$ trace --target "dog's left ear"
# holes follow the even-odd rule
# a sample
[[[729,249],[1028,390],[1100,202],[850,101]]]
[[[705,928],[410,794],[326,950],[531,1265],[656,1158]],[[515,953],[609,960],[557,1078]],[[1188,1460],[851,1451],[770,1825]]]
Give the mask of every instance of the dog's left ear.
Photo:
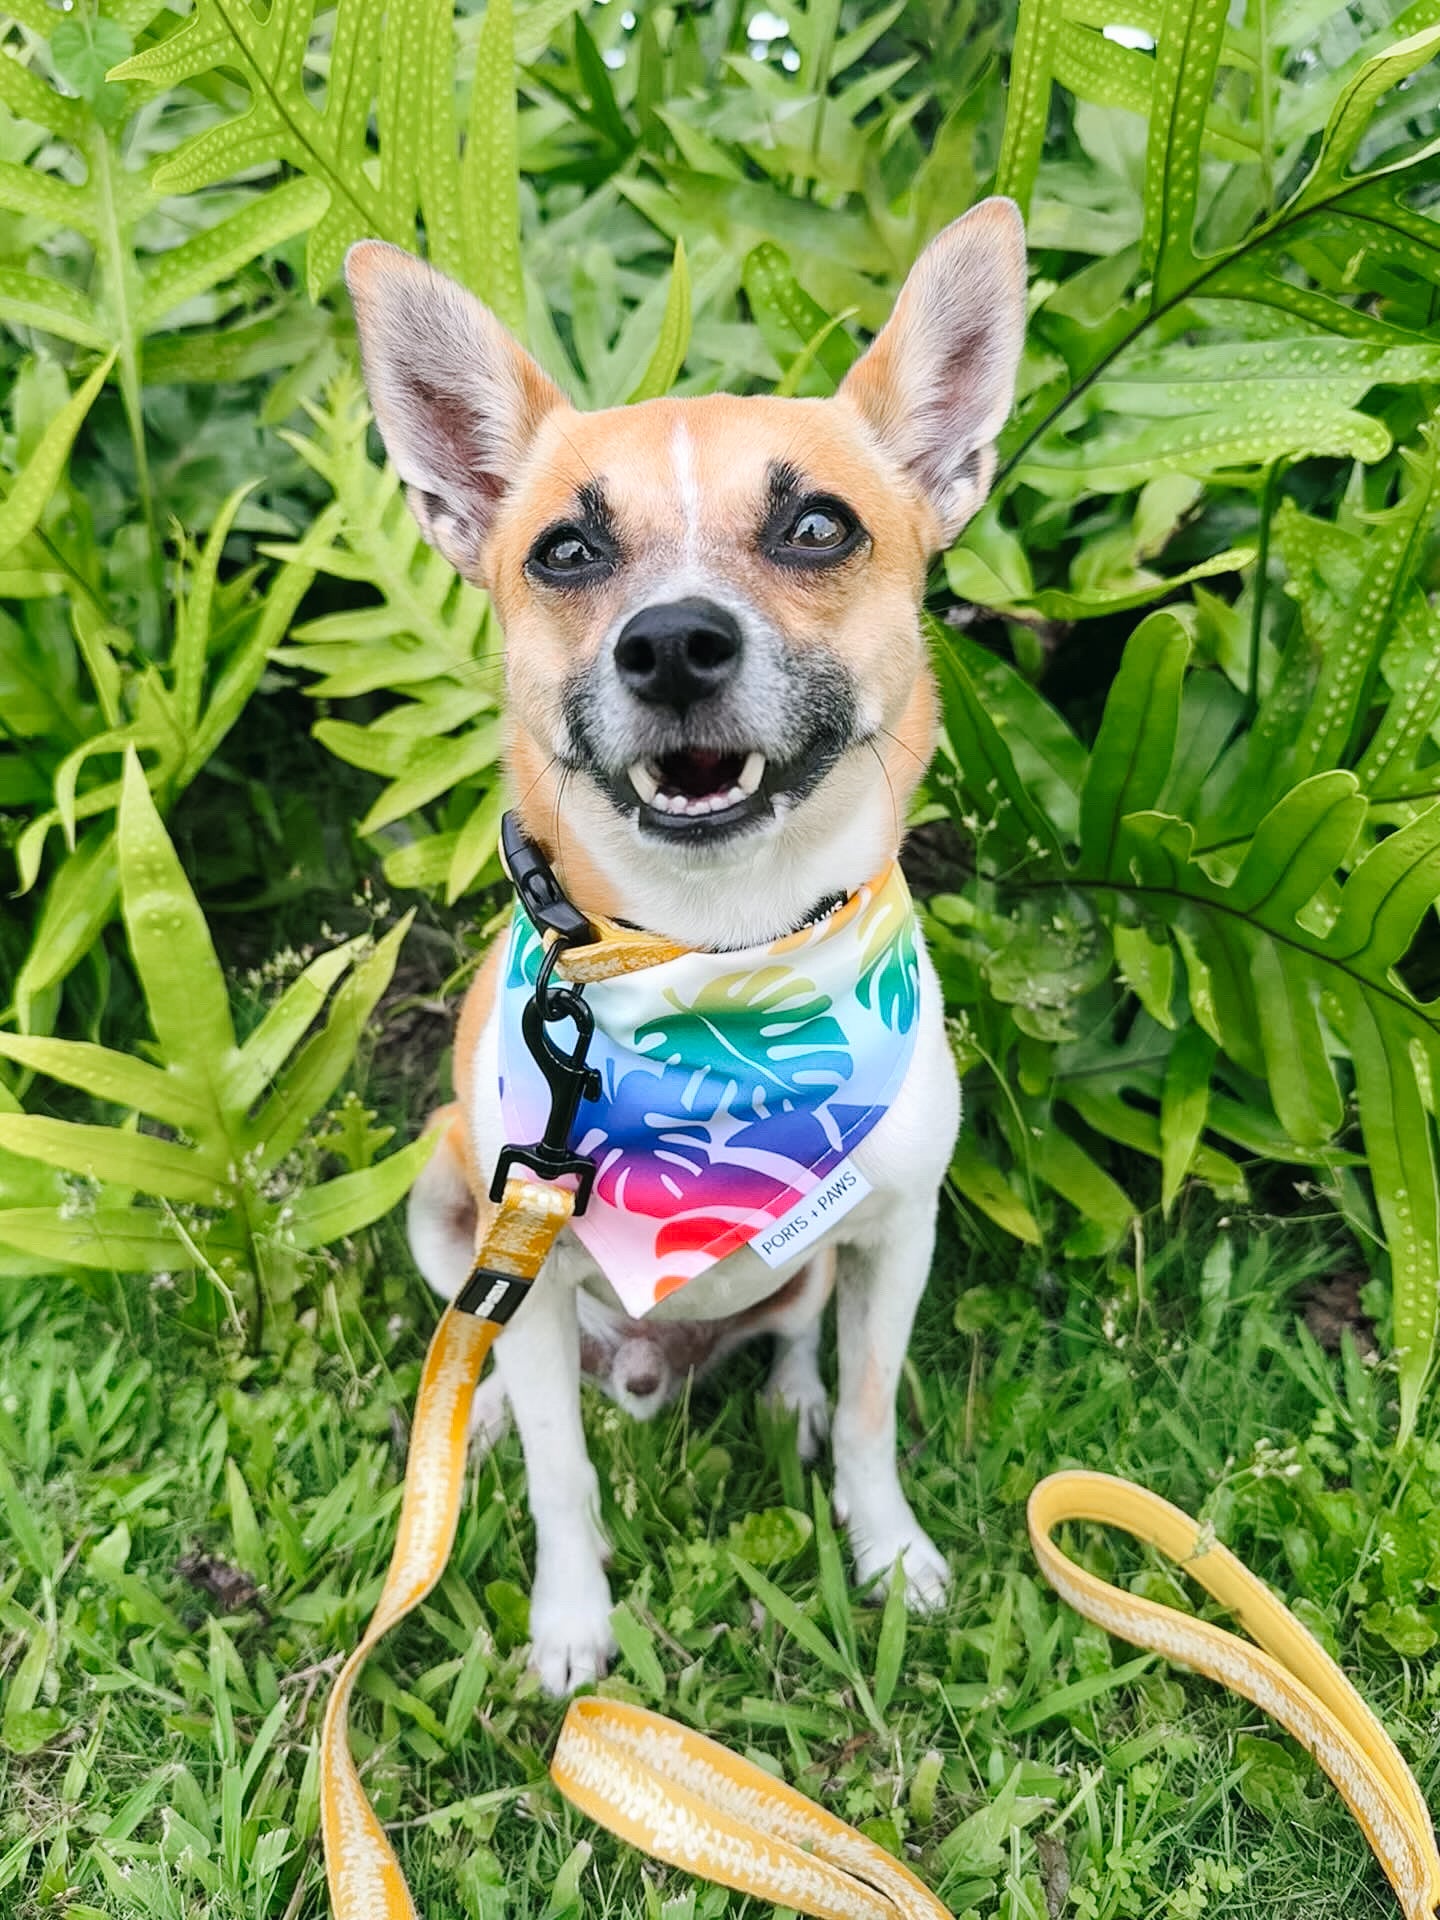
[[[1013,201],[997,197],[986,200],[942,230],[924,251],[907,277],[889,321],[843,382],[839,393],[854,404],[885,449],[909,472],[937,514],[941,544],[948,545],[985,499],[994,470],[994,439],[1010,411],[1024,335],[1026,308],[1026,263],[1023,221]]]

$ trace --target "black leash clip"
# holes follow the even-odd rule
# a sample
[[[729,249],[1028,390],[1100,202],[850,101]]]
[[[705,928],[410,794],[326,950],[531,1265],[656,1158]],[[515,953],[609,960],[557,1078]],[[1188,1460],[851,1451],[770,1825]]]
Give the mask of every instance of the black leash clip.
[[[568,899],[544,856],[527,837],[516,814],[508,811],[501,820],[501,858],[529,919],[548,940],[534,992],[522,1015],[522,1038],[551,1091],[550,1114],[540,1141],[528,1145],[506,1144],[500,1151],[490,1197],[499,1202],[511,1167],[524,1165],[548,1182],[571,1174],[578,1180],[574,1212],[581,1215],[587,1205],[595,1173],[594,1162],[571,1151],[570,1141],[581,1100],[600,1097],[600,1075],[585,1064],[593,1030],[593,1016],[578,985],[550,983],[565,947],[591,942],[595,935],[589,921]],[[577,1041],[568,1051],[554,1041],[547,1029],[566,1020],[573,1022]]]
[[[522,1038],[551,1091],[550,1112],[540,1141],[528,1144],[508,1143],[501,1148],[490,1190],[491,1201],[500,1203],[512,1167],[528,1168],[548,1183],[572,1175],[577,1181],[573,1213],[585,1212],[596,1172],[594,1161],[570,1149],[580,1101],[600,1097],[600,1074],[585,1063],[595,1023],[579,984],[551,984],[557,964],[567,946],[589,943],[595,935],[587,918],[567,899],[546,859],[525,835],[516,816],[508,811],[501,820],[501,860],[533,925],[548,938],[533,994],[522,1014]],[[531,1281],[477,1263],[454,1302],[455,1308],[503,1326],[528,1295]],[[577,1041],[568,1051],[554,1041],[547,1029],[566,1020],[573,1022]]]
[[[565,945],[557,938],[546,949],[532,998],[526,1004],[522,1018],[522,1035],[532,1058],[547,1082],[551,1098],[550,1112],[540,1141],[528,1145],[506,1144],[499,1154],[490,1192],[491,1200],[500,1201],[510,1169],[517,1164],[531,1169],[543,1180],[552,1182],[568,1174],[577,1178],[574,1214],[584,1213],[595,1177],[594,1161],[572,1151],[570,1143],[581,1099],[597,1100],[601,1090],[600,1074],[585,1063],[593,1030],[593,1016],[580,988],[569,983],[555,988],[550,981]],[[568,1051],[554,1041],[546,1028],[567,1019],[573,1022],[577,1035],[574,1047]]]

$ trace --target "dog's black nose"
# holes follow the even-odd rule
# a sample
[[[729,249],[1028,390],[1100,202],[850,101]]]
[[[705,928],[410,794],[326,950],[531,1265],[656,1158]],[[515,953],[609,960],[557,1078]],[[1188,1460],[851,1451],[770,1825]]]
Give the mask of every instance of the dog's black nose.
[[[614,658],[620,679],[639,700],[684,712],[723,689],[738,672],[743,641],[737,622],[729,612],[709,600],[694,598],[645,607],[627,622],[616,642]]]

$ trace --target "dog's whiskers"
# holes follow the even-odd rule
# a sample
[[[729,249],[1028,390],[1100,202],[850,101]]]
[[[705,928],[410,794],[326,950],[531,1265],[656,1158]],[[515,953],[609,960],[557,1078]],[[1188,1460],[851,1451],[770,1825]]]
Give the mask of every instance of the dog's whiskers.
[[[903,834],[895,789],[883,756],[875,745],[873,738],[866,736],[865,743],[876,759],[887,787],[891,804],[893,830],[897,846]]]
[[[877,723],[876,730],[884,735],[896,746],[908,754],[923,770],[929,766],[929,760],[920,754],[895,732],[882,723]]]

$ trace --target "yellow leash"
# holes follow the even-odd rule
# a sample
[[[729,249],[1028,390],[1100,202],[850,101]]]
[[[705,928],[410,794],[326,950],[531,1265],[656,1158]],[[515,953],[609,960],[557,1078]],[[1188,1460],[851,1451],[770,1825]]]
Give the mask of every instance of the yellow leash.
[[[1068,1471],[1048,1477],[1030,1495],[1029,1532],[1043,1571],[1064,1600],[1108,1631],[1211,1677],[1264,1709],[1311,1751],[1348,1802],[1397,1893],[1405,1920],[1431,1920],[1440,1901],[1440,1857],[1419,1788],[1396,1747],[1336,1664],[1262,1583],[1180,1509],[1120,1479]],[[571,1703],[550,1769],[557,1785],[578,1808],[639,1849],[690,1873],[823,1920],[949,1920],[943,1905],[904,1866],[853,1828],[725,1748],[663,1716],[619,1702],[587,1697]],[[347,1713],[358,1672],[377,1641],[431,1591],[448,1561],[462,1498],[471,1397],[500,1326],[451,1307],[441,1318],[426,1360],[416,1408],[397,1541],[382,1596],[366,1633],[339,1677],[325,1715],[321,1753],[322,1831],[334,1920],[415,1920],[415,1909],[395,1854],[368,1800],[349,1749]],[[1111,1586],[1070,1561],[1051,1537],[1060,1524],[1080,1519],[1116,1526],[1158,1548],[1240,1619],[1259,1644]],[[571,1194],[546,1183],[511,1179],[481,1245],[477,1266],[525,1282],[533,1279],[571,1212]]]
[[[1401,1754],[1336,1664],[1264,1585],[1182,1511],[1121,1479],[1067,1471],[1047,1478],[1031,1494],[1028,1513],[1031,1542],[1046,1576],[1066,1602],[1110,1632],[1202,1673],[1260,1706],[1307,1747],[1344,1796],[1395,1889],[1405,1920],[1432,1920],[1440,1900],[1440,1861],[1428,1812]],[[841,1820],[711,1740],[662,1716],[624,1703],[589,1697],[570,1704],[553,1758],[551,1777],[575,1806],[642,1851],[691,1873],[821,1920],[950,1920],[939,1900],[897,1860]],[[322,1837],[334,1920],[417,1920],[403,1873],[360,1780],[349,1746],[349,1706],[358,1675],[373,1646],[432,1590],[450,1558],[463,1490],[471,1400],[489,1349],[523,1299],[577,1203],[555,1174],[590,1171],[563,1148],[563,1122],[532,1148],[505,1151],[545,1177],[509,1180],[482,1212],[486,1222],[470,1280],[440,1320],[426,1359],[416,1406],[397,1538],[380,1603],[328,1702],[321,1742]],[[1119,1527],[1159,1549],[1237,1616],[1258,1645],[1195,1618],[1113,1587],[1070,1561],[1051,1536],[1067,1520]],[[506,865],[533,917],[566,949],[553,957],[576,984],[655,964],[680,950],[610,923],[587,923],[563,898],[548,868],[514,828],[505,840]],[[553,1086],[573,1096],[583,1072],[583,1044],[575,1055],[549,1049]],[[575,1018],[576,1000],[562,990],[555,996],[560,1014]]]

